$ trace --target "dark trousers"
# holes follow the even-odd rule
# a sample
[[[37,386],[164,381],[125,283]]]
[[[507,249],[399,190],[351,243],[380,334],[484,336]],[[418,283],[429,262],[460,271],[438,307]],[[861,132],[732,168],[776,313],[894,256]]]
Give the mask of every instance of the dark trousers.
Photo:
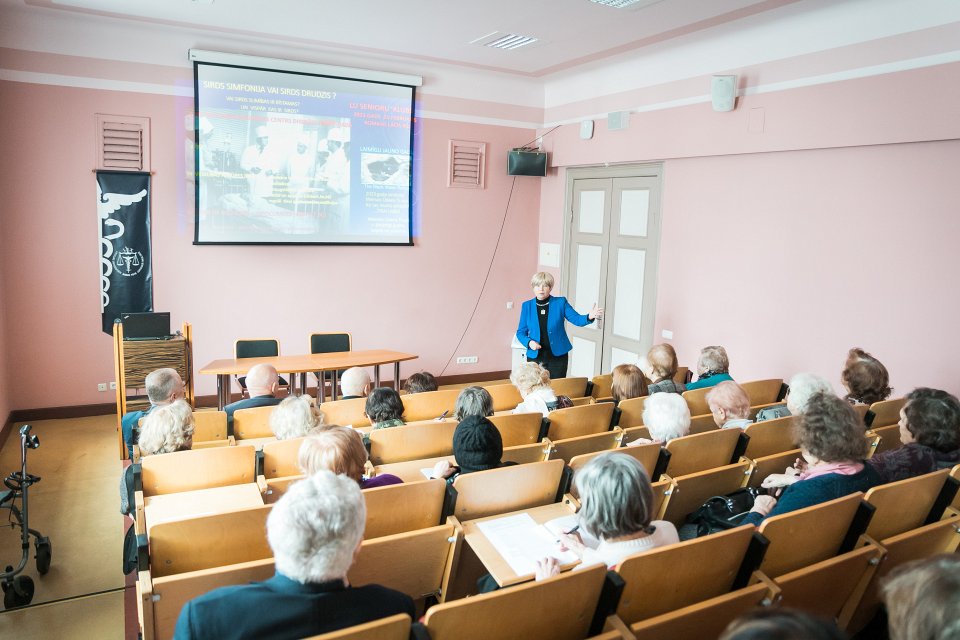
[[[548,370],[551,380],[553,380],[566,377],[567,373],[569,354],[565,354],[561,356],[547,355],[540,352],[536,358],[532,359],[528,357],[526,360],[539,363]]]

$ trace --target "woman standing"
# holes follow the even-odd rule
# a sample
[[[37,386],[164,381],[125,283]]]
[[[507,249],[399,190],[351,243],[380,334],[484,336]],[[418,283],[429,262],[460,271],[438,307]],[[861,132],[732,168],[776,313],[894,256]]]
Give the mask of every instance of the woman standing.
[[[572,347],[564,326],[564,318],[577,326],[584,326],[596,319],[603,317],[603,309],[594,304],[592,310],[586,315],[578,314],[564,297],[550,295],[554,282],[553,276],[545,272],[537,272],[531,281],[535,297],[523,303],[516,337],[519,342],[527,348],[527,360],[537,362],[547,369],[551,379],[565,378],[567,373],[568,355]]]

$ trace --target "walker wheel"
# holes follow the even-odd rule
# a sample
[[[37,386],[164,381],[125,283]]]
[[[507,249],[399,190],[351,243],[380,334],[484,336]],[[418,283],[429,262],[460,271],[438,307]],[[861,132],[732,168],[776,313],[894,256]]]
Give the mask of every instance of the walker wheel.
[[[37,570],[41,575],[47,574],[51,565],[52,553],[52,544],[47,536],[37,538],[35,542],[36,554],[35,558]]]
[[[32,600],[35,590],[33,581],[29,576],[21,575],[16,577],[12,580],[12,584],[4,584],[4,607],[7,609],[28,605]]]

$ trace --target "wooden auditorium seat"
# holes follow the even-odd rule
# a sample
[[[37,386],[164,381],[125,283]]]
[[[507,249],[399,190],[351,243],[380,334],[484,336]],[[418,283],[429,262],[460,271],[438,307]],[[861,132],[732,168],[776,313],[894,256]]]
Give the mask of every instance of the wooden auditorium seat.
[[[590,395],[598,401],[612,400],[612,374],[603,374],[595,376],[591,379],[592,386]]]
[[[939,471],[874,487],[865,493],[864,500],[876,508],[866,532],[872,539],[881,540],[919,527],[929,522],[939,520],[945,507],[949,505],[956,493],[957,483],[949,478],[949,470],[945,469]]]
[[[569,465],[572,459],[576,456],[620,448],[623,433],[621,429],[615,427],[614,430],[559,440],[546,440],[545,444],[548,446],[548,459],[562,459]]]
[[[682,396],[687,403],[691,416],[699,416],[711,413],[705,397],[714,387],[704,387],[683,392]]]
[[[554,503],[562,497],[559,492],[565,464],[561,459],[511,466],[459,475],[452,485],[457,493],[454,514],[461,522],[493,515]]]
[[[729,494],[745,486],[751,472],[751,463],[745,460],[737,463],[678,477],[673,477],[674,486],[670,489],[669,498],[662,519],[669,521],[679,528],[684,522],[687,516],[698,508],[710,497]]]
[[[396,615],[316,636],[312,636],[305,640],[409,640],[412,621],[408,614],[397,614]]]
[[[772,474],[779,473],[785,473],[786,469],[793,466],[797,459],[802,457],[800,449],[793,449],[784,452],[752,459],[754,466],[748,483],[748,487],[759,488],[766,477]]]
[[[193,416],[195,428],[193,435],[193,447],[198,449],[198,445],[204,443],[219,443],[226,444],[228,439],[227,420],[226,412],[222,411],[216,411],[205,410],[201,411],[193,411]]]
[[[610,430],[615,406],[609,402],[589,405],[578,406],[551,411],[548,416],[550,423],[547,436],[554,440],[560,440],[585,435],[598,433]]]
[[[876,402],[870,405],[870,410],[875,416],[871,425],[872,429],[894,425],[898,423],[900,419],[900,411],[906,403],[907,399],[903,398],[892,399]]]
[[[873,451],[873,455],[900,448],[902,445],[900,438],[900,429],[898,424],[886,426],[885,427],[871,428],[871,432],[880,437],[880,441]]]
[[[514,446],[510,447],[504,447],[503,454],[501,459],[503,463],[510,462],[518,464],[527,464],[537,462],[541,462],[547,459],[547,445],[544,443],[534,443]]]
[[[643,426],[637,426],[635,427],[619,427],[624,431],[623,442],[622,440],[624,446],[631,444],[641,439],[646,440],[650,440],[651,438],[648,428]]]
[[[445,479],[434,479],[367,489],[362,492],[366,503],[367,511],[365,538],[369,539],[436,526],[441,523],[446,485]]]
[[[267,479],[298,475],[302,473],[298,463],[299,450],[305,438],[301,437],[264,443],[262,450],[262,475]]]
[[[509,414],[490,416],[490,420],[497,428],[501,435],[504,447],[510,447],[535,443],[539,441],[544,418],[539,413],[521,413],[519,414]]]
[[[404,407],[403,419],[407,422],[426,420],[433,420],[443,415],[445,417],[453,414],[459,391],[451,389],[409,394],[401,396]]]
[[[452,466],[456,464],[454,457],[451,455],[425,459],[379,465],[375,466],[374,471],[376,475],[391,474],[401,478],[405,483],[422,481],[428,479],[422,472],[423,469],[432,469],[439,461],[448,461]]]
[[[589,395],[587,390],[589,385],[587,377],[567,377],[565,378],[560,378],[550,381],[550,385],[555,395],[559,396],[562,395],[572,398],[581,398]]]
[[[453,421],[440,422],[433,420],[420,423],[375,430],[370,432],[370,461],[376,465],[449,455],[453,454],[453,436],[457,423]],[[412,394],[416,396],[425,394]]]
[[[495,412],[512,410],[518,406],[523,400],[519,392],[513,384],[498,384],[485,387],[492,397],[493,403],[493,408]]]
[[[750,438],[744,455],[749,458],[755,460],[759,458],[789,451],[797,448],[793,432],[794,425],[796,420],[796,416],[786,416],[781,418],[773,419],[747,425],[744,431]]]
[[[643,425],[643,411],[646,400],[650,396],[644,396],[640,397],[623,400],[616,406],[620,413],[618,425],[624,429]]]
[[[749,398],[751,406],[774,404],[782,400],[781,392],[784,386],[782,379],[764,379],[739,383]]]
[[[661,448],[658,443],[646,444],[628,447],[620,447],[612,450],[616,452],[631,456],[641,462],[647,472],[648,476],[652,478],[657,466],[658,460],[660,456]],[[575,476],[577,471],[588,462],[605,451],[598,451],[590,453],[583,453],[572,457],[567,461]]]
[[[360,427],[369,426],[370,422],[364,414],[366,401],[366,398],[354,398],[356,399],[339,400],[321,403],[318,410],[324,415],[324,425],[335,425]]]
[[[251,439],[270,438],[275,437],[269,425],[270,415],[276,406],[262,406],[236,410],[233,419],[233,428],[234,436],[238,441]]]
[[[716,431],[718,428],[712,414],[706,414],[692,417],[688,434],[691,435]]]
[[[144,457],[140,463],[144,497],[239,484],[255,482],[255,449],[250,446],[236,446],[175,452],[171,453]]]
[[[738,447],[743,431],[739,429],[717,429],[704,433],[685,436],[668,441],[665,446],[671,455],[666,472],[673,477],[682,476],[730,464],[739,458]]]

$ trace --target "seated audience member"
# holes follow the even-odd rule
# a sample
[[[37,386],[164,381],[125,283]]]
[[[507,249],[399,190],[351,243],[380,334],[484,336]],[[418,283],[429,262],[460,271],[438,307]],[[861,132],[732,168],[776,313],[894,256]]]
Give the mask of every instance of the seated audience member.
[[[124,415],[121,420],[122,436],[128,450],[128,454],[131,458],[133,454],[133,445],[137,444],[139,430],[138,426],[140,419],[149,414],[157,407],[166,406],[184,397],[184,383],[176,370],[171,368],[164,368],[153,371],[146,376],[144,384],[150,404],[149,409],[130,412]]]
[[[758,412],[754,419],[755,422],[802,414],[810,397],[817,393],[833,393],[833,386],[823,378],[811,373],[797,373],[789,380],[787,396],[784,403],[765,408]]]
[[[371,388],[372,382],[370,377],[366,370],[358,367],[354,367],[344,371],[340,379],[340,388],[343,400],[365,397],[369,394]]]
[[[371,392],[366,401],[364,413],[371,423],[374,429],[378,429],[404,425],[405,423],[402,417],[404,409],[400,395],[393,389],[386,387],[378,387]]]
[[[960,403],[957,398],[945,391],[927,388],[918,388],[907,395],[907,402],[900,412],[900,439],[904,446],[874,455],[868,462],[878,473],[883,483],[906,479],[960,464]]]
[[[691,422],[691,418],[688,405],[680,395],[663,393],[649,396],[644,404],[643,416],[643,426],[648,427],[652,440],[640,439],[630,444],[640,444],[654,442],[665,443],[673,439],[688,435]]]
[[[877,360],[870,354],[859,348],[854,348],[849,351],[841,376],[841,380],[847,392],[845,397],[851,404],[864,404],[869,405],[887,399],[893,390],[889,387],[889,375],[884,365]]]
[[[272,365],[264,364],[259,364],[252,367],[248,372],[245,380],[249,397],[227,405],[223,408],[227,415],[228,434],[233,436],[233,415],[236,410],[266,406],[273,406],[280,403],[282,399],[275,397],[279,387],[279,377],[277,371]]]
[[[192,409],[185,400],[181,399],[170,404],[156,407],[144,418],[138,443],[141,457],[164,454],[191,449],[194,429],[194,421]],[[130,465],[124,469],[121,479],[121,513],[129,515],[134,491],[134,466]]]
[[[676,383],[673,379],[678,369],[678,362],[674,348],[668,344],[657,344],[650,349],[646,356],[646,362],[649,370],[644,372],[653,382],[648,387],[648,394],[652,396],[657,393],[667,392],[681,394],[687,389],[683,383]]]
[[[368,477],[364,476],[368,455],[361,436],[357,431],[349,427],[332,426],[306,436],[300,447],[298,457],[299,466],[305,474],[312,475],[323,469],[341,475],[345,475],[354,480],[364,489],[403,483],[399,477],[389,474]]]
[[[546,368],[535,362],[525,362],[517,367],[511,375],[510,380],[518,390],[523,400],[513,411],[513,413],[541,413],[546,417],[551,410],[574,406],[567,396],[556,396],[550,385],[550,375]]]
[[[269,417],[269,426],[277,440],[282,440],[296,438],[304,436],[323,425],[323,415],[317,407],[313,398],[308,395],[288,396],[274,408]]]
[[[405,381],[403,388],[408,394],[436,391],[438,390],[438,385],[435,377],[430,372],[418,372],[408,377]]]
[[[612,379],[611,392],[615,403],[619,403],[622,400],[640,397],[648,395],[646,381],[642,372],[637,366],[629,364],[621,364],[614,368],[612,372]]]
[[[733,380],[729,373],[729,362],[726,350],[721,346],[707,346],[702,349],[697,364],[698,380],[687,384],[685,389],[689,390],[714,386],[721,382]]]
[[[216,638],[224,640],[246,638],[283,640],[309,637],[401,613],[415,617],[414,603],[408,595],[377,585],[349,586],[346,577],[362,541],[366,517],[365,501],[355,480],[325,471],[319,472],[292,485],[274,506],[267,520],[267,538],[274,555],[276,575],[266,581],[218,588],[188,602],[181,610],[174,637],[178,640]]]
[[[490,394],[485,388],[477,386],[470,386],[464,388],[459,394],[455,404],[454,419],[460,422],[470,416],[487,417],[494,415],[493,406],[493,400]]]
[[[706,400],[717,426],[721,428],[743,428],[753,422],[749,419],[750,407],[750,401],[745,391],[734,381],[724,381],[713,387],[706,395]]]
[[[611,451],[600,454],[578,470],[574,480],[580,496],[579,525],[586,533],[600,541],[599,547],[593,549],[584,545],[578,534],[562,534],[561,545],[581,557],[580,568],[602,563],[613,569],[629,556],[658,547],[679,542],[678,532],[672,523],[660,520],[652,520],[654,499],[648,475],[641,463],[629,455]],[[545,558],[538,562],[537,580],[559,574],[559,566],[555,558]]]
[[[960,554],[940,554],[932,557],[903,564],[892,571],[881,584],[881,597],[887,609],[889,640],[955,640],[960,637]]]
[[[798,610],[776,607],[765,607],[754,609],[731,622],[718,640],[845,640],[848,636],[840,630],[835,621],[815,616]]]
[[[502,437],[496,426],[485,417],[477,416],[467,416],[455,429],[453,439],[453,450],[456,466],[452,466],[446,461],[437,462],[432,473],[432,478],[445,478],[451,484],[459,475],[493,469],[514,464],[501,462],[503,451]]]
[[[765,518],[815,505],[860,491],[866,491],[881,481],[875,469],[864,462],[868,451],[864,425],[851,405],[831,393],[818,393],[809,399],[804,412],[795,425],[795,436],[802,453],[803,462],[800,469],[789,469],[783,474],[773,474],[764,479],[762,486],[768,488],[786,487],[779,499],[766,495],[758,496],[751,512],[743,519],[743,523],[758,524]]]

